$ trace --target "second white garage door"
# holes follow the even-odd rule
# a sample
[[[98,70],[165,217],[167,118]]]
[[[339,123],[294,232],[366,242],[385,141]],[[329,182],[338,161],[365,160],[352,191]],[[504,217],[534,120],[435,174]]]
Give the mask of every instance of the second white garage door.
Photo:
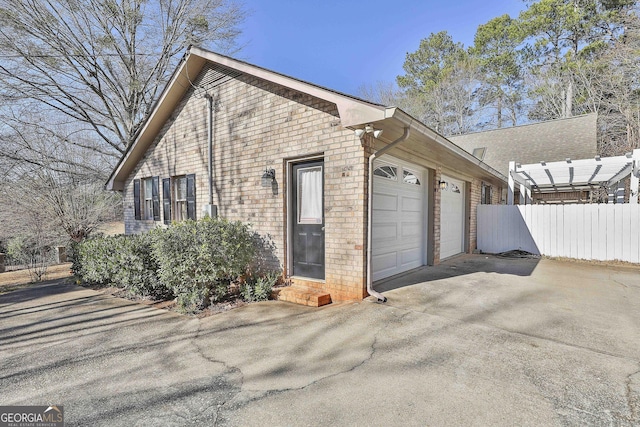
[[[425,191],[424,170],[414,165],[383,156],[384,161],[377,161],[374,168],[373,202],[372,257],[373,281],[378,280],[413,269],[424,264],[426,243],[425,222]]]
[[[440,189],[441,195],[440,260],[460,253],[464,251],[464,235],[465,223],[464,219],[465,207],[465,191],[464,182],[442,175],[441,180],[446,182],[446,188]]]

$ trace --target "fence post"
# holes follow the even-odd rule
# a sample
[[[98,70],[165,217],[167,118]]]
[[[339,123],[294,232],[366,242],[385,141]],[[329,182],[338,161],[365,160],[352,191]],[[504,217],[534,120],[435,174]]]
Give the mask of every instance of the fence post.
[[[5,255],[4,253],[0,253],[0,273],[6,272],[5,271]]]

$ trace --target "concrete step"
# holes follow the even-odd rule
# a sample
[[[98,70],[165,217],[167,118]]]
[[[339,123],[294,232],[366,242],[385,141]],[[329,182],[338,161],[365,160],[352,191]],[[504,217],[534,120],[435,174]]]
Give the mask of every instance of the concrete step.
[[[311,290],[305,288],[293,286],[288,286],[290,287],[281,288],[278,296],[278,300],[314,307],[318,307],[332,303],[330,294]]]

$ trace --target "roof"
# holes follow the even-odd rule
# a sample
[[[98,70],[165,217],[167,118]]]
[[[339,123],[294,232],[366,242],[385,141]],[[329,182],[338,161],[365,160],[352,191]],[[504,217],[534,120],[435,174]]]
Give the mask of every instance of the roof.
[[[597,114],[594,113],[565,119],[554,120],[518,126],[449,137],[450,141],[472,154],[475,149],[486,148],[483,161],[503,174],[508,176],[510,160],[523,164],[529,164],[542,162],[564,161],[568,158],[573,159],[580,159],[593,158],[597,155],[597,130],[596,126]]]
[[[427,153],[435,160],[453,169],[497,183],[506,182],[506,172],[502,175],[448,140],[398,108],[384,106],[370,102],[235,59],[196,47],[190,47],[177,68],[137,135],[133,144],[129,147],[112,173],[106,185],[107,190],[123,191],[125,182],[147,150],[152,144],[164,125],[203,69],[214,64],[217,70],[230,76],[250,75],[317,98],[335,104],[338,110],[342,126],[351,129],[362,128],[366,124],[375,124],[376,129],[384,129],[384,136],[377,141],[386,145],[401,135],[406,127],[411,128],[411,135],[403,145],[409,150],[417,150]]]

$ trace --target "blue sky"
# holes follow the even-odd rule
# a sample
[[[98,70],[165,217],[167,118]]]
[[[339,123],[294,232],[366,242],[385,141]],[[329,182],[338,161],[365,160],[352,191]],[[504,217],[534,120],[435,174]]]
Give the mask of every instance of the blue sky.
[[[244,47],[237,57],[254,64],[339,91],[355,94],[359,86],[380,81],[395,81],[396,76],[403,73],[402,66],[406,53],[417,50],[420,40],[432,33],[447,30],[455,40],[468,46],[473,43],[473,37],[478,26],[497,16],[507,13],[514,17],[526,6],[522,0],[451,0],[447,1],[425,0],[364,0],[244,0],[244,4],[251,12],[243,27],[244,34],[240,40]]]

